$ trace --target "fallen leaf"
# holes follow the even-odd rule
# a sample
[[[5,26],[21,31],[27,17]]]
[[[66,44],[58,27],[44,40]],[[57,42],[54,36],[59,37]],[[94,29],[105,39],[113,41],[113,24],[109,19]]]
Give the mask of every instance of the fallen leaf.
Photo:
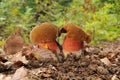
[[[27,77],[28,71],[28,70],[23,67],[22,67],[18,69],[17,69],[15,73],[12,78],[12,80],[25,80],[26,77]],[[29,79],[26,79],[27,80]]]
[[[120,80],[116,77],[118,76],[116,74],[112,76],[111,80]]]
[[[0,74],[0,80],[1,80],[5,79],[6,75]]]
[[[21,52],[16,53],[18,54],[14,54],[10,60],[11,62],[15,62],[20,61],[26,64],[28,63],[28,59],[27,61],[25,56],[24,55],[23,57]]]
[[[101,59],[99,60],[105,64],[105,65],[110,66],[111,66],[112,63],[111,63],[107,57]]]
[[[103,67],[102,66],[98,66],[97,69],[97,71],[101,74],[105,75],[109,74],[109,71]]]
[[[12,32],[14,33],[10,35],[5,42],[4,46],[4,50],[6,54],[14,54],[20,51],[25,43],[24,40],[21,35],[21,29],[19,28],[14,32]]]
[[[40,59],[51,59],[56,61],[57,59],[56,55],[52,52],[49,50],[44,48],[38,49],[39,48],[35,48],[32,50],[32,54],[33,54],[35,58],[39,60]]]
[[[114,60],[114,59],[117,54],[118,53],[109,53],[108,55],[107,53],[107,58],[113,60]]]
[[[87,80],[104,80],[98,77],[92,76],[90,76],[85,79]]]
[[[0,80],[12,80],[12,77],[9,75],[7,76],[3,74],[0,74]]]

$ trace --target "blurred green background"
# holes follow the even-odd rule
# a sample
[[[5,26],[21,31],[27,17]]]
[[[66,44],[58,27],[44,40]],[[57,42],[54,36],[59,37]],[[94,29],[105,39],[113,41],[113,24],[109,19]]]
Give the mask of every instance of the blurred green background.
[[[99,41],[110,41],[118,39],[120,36],[120,0],[0,0],[0,41],[4,41],[17,27],[21,27],[22,29],[22,36],[24,37],[25,41],[29,43],[30,42],[29,38],[29,34],[32,28],[37,24],[44,22],[50,22],[55,24],[60,28],[69,21],[74,23],[78,25],[84,29],[87,33],[91,34],[93,39],[93,43],[95,43]]]

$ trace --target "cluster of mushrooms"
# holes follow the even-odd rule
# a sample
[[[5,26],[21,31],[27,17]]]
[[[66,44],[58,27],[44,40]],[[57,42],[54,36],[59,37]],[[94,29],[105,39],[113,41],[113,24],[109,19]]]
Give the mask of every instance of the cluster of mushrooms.
[[[85,43],[89,43],[91,40],[91,36],[84,31],[78,26],[72,23],[68,23],[65,25],[60,29],[55,25],[51,23],[46,22],[44,23],[38,24],[34,27],[33,28],[31,32],[30,33],[30,39],[33,44],[38,45],[36,46],[40,49],[44,49],[42,48],[49,50],[54,53],[58,60],[62,59],[58,56],[60,56],[65,59],[66,59],[69,54],[72,54],[76,56],[77,57],[79,57],[81,55],[82,51],[83,48],[84,50],[84,45]],[[66,35],[62,43],[61,45],[59,42],[58,43],[56,39],[60,37],[62,33],[65,33]]]

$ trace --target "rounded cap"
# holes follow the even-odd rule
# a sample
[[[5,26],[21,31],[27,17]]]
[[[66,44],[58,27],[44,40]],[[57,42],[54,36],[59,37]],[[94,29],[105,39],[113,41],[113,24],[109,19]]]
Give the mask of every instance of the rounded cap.
[[[63,29],[66,31],[67,35],[66,36],[75,40],[80,41],[87,41],[89,44],[90,40],[90,35],[87,34],[83,29],[76,25],[72,23],[67,23],[67,24],[63,26]]]
[[[58,26],[53,25],[55,24],[44,22],[46,23],[42,23],[35,26],[30,33],[30,39],[32,43],[36,43],[35,44],[48,42],[55,41],[58,35],[58,31],[59,31],[57,27]]]

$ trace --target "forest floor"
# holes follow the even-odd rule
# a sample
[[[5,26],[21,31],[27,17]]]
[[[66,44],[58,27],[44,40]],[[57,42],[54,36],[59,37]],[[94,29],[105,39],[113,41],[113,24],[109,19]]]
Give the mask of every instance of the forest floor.
[[[120,41],[115,41],[113,42],[101,42],[95,46],[89,46],[85,47],[84,52],[84,53],[80,58],[76,58],[72,55],[69,55],[69,56],[66,60],[62,62],[58,62],[46,60],[40,61],[42,60],[37,60],[31,59],[33,60],[28,60],[28,63],[26,64],[20,61],[14,62],[15,63],[9,62],[9,60],[8,59],[1,55],[0,56],[0,80],[120,80]]]

